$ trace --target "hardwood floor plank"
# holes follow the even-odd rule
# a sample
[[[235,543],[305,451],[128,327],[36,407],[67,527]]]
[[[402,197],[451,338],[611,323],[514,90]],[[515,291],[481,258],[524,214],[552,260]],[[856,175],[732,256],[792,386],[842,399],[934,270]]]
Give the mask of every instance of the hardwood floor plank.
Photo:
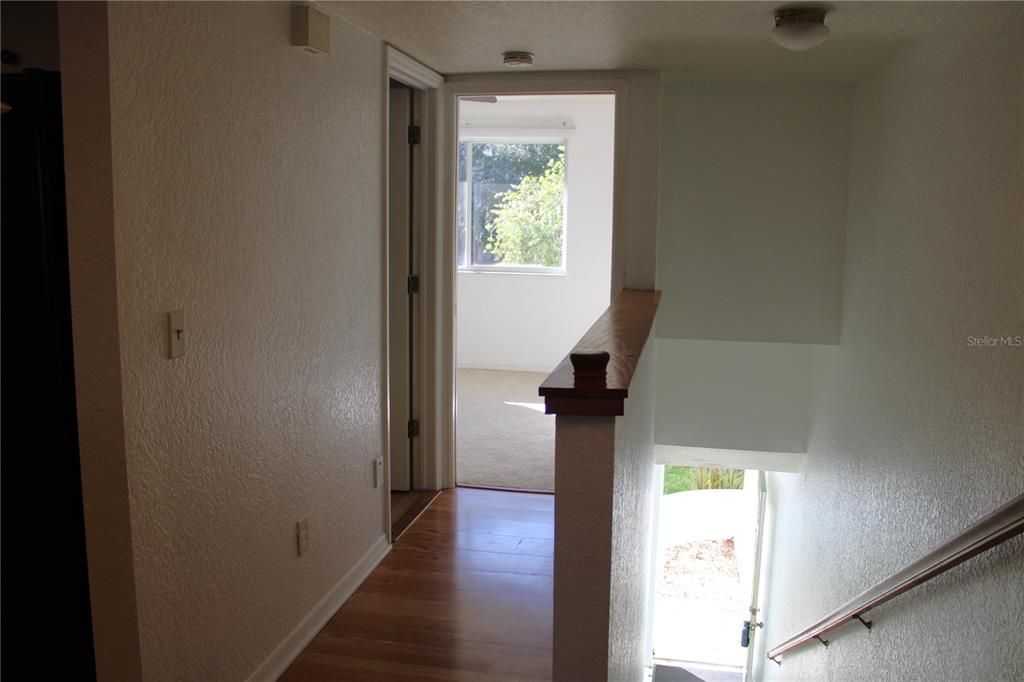
[[[406,492],[392,491],[391,496],[392,540],[397,539],[411,524],[420,513],[428,506],[438,493],[434,491],[410,491]]]
[[[443,669],[460,669],[468,672],[491,673],[496,672],[496,661],[504,661],[517,657],[525,660],[516,665],[506,667],[501,671],[517,676],[543,669],[543,662],[551,657],[542,649],[529,649],[498,644],[476,643],[458,643],[455,647],[448,643],[444,646],[390,642],[377,642],[355,637],[331,636],[329,640],[329,648],[311,650],[325,655],[324,659],[333,654],[354,659],[383,660],[397,660],[401,663]],[[541,664],[535,662],[539,656]]]
[[[522,594],[527,597],[544,590],[550,591],[553,587],[553,577],[544,575],[504,573],[498,572],[463,570],[453,575],[446,572],[428,572],[382,567],[364,583],[365,591],[372,594],[391,594],[399,592],[412,598],[427,598],[443,593],[464,592],[495,592],[500,590],[504,594],[515,596]]]
[[[319,682],[357,681],[412,680],[455,680],[462,681],[499,680],[503,681],[536,680],[536,677],[504,674],[501,670],[474,670],[457,667],[437,667],[399,661],[388,661],[331,653],[327,654],[311,654],[309,660],[289,671],[283,679],[289,682],[304,680]]]
[[[453,505],[457,504],[463,507],[481,506],[486,507],[505,507],[515,509],[554,510],[554,496],[549,494],[525,493],[467,488],[458,488],[460,496],[457,500],[453,499],[444,500],[444,504]]]
[[[550,557],[459,549],[441,549],[425,547],[402,551],[394,550],[387,563],[382,565],[393,567],[399,564],[409,569],[427,571],[432,570],[453,571],[457,568],[490,572],[547,575],[552,575],[554,559]]]
[[[384,615],[360,611],[358,615],[362,622],[357,622],[355,618],[329,623],[310,646],[330,636],[342,636],[383,642],[444,647],[456,651],[481,644],[502,646],[510,649],[551,649],[546,632],[534,633],[511,633],[495,624],[488,630],[477,629],[475,624],[456,619],[433,618],[423,614],[399,618],[391,614]]]
[[[491,609],[489,614],[470,609],[453,609],[440,616],[423,616],[424,611],[436,607],[438,602],[408,603],[392,602],[388,605],[394,612],[387,614],[391,621],[383,621],[376,613],[363,607],[352,610],[352,615],[364,619],[365,623],[352,623],[328,624],[323,632],[336,635],[363,636],[369,631],[386,640],[413,644],[426,642],[453,646],[457,643],[473,643],[502,644],[514,647],[541,648],[548,644],[551,635],[544,631],[532,629],[533,623],[551,615],[548,611],[505,613],[506,621],[500,622],[493,621],[493,613],[499,609]],[[395,620],[406,620],[407,624],[400,626],[393,625]],[[510,606],[508,601],[503,606]]]
[[[554,528],[549,524],[514,520],[510,521],[498,520],[495,523],[489,534],[512,536],[523,538],[544,539],[554,539]]]
[[[541,556],[553,556],[553,540],[541,538],[521,538],[510,536],[464,532],[460,531],[452,532],[424,526],[423,528],[410,528],[407,532],[410,538],[416,538],[417,543],[429,543],[436,548],[450,548],[473,549],[503,553],[526,554]]]
[[[553,495],[470,489],[458,489],[442,492],[407,529],[384,560],[320,632],[280,679],[290,682],[315,682],[379,680],[494,680],[500,682],[551,680],[551,660],[553,545]]]
[[[418,541],[430,542],[433,547],[440,549],[459,549],[489,551],[499,553],[521,554],[552,558],[554,551],[553,538],[524,538],[512,536],[458,532],[452,534],[424,528],[424,529],[411,529],[407,532]]]

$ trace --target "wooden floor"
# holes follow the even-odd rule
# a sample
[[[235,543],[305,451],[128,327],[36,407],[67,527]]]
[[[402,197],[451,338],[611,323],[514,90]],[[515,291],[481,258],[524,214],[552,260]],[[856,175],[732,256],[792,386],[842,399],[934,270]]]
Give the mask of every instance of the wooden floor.
[[[390,495],[391,517],[392,521],[391,528],[391,540],[397,539],[429,504],[438,493],[434,491],[391,491]]]
[[[471,489],[456,489],[443,492],[397,541],[391,552],[288,669],[281,680],[296,682],[411,680],[550,680],[551,672],[553,540],[553,496]]]

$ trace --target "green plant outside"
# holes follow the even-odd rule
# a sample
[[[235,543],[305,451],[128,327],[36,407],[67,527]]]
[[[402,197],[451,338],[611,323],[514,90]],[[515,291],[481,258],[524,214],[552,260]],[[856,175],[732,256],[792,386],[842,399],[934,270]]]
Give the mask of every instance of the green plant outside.
[[[669,494],[693,490],[724,489],[742,489],[744,480],[744,471],[737,469],[724,469],[697,467],[675,466],[666,466],[665,470],[663,494]]]
[[[497,196],[497,206],[491,210],[492,218],[487,224],[486,229],[488,235],[485,250],[494,255],[495,261],[507,264],[531,264],[557,268],[562,265],[562,238],[564,213],[565,157],[563,151],[558,158],[549,160],[541,176],[527,175],[508,191]]]

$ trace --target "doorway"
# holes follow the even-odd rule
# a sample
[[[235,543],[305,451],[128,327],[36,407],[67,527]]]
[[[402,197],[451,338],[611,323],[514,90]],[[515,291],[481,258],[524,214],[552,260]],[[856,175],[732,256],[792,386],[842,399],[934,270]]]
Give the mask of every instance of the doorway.
[[[616,95],[612,94],[464,94],[457,99],[455,228],[456,456],[455,482],[461,486],[544,492],[554,491],[554,417],[546,414],[537,387],[608,305],[611,280]]]
[[[419,337],[417,330],[421,309],[419,303],[419,242],[417,218],[417,203],[420,199],[416,174],[424,172],[419,145],[422,141],[420,114],[423,108],[422,91],[394,79],[389,79],[388,148],[388,219],[389,439],[388,481],[390,490],[391,540],[395,540],[429,504],[436,492],[416,489],[413,464],[420,441],[419,390]]]
[[[663,466],[663,487],[658,512],[652,643],[654,664],[654,680],[703,680],[707,682],[741,682],[750,679],[754,639],[759,633],[759,591],[764,529],[764,507],[767,493],[764,472],[753,470],[681,466]]]
[[[75,679],[96,679],[83,502],[72,329],[68,239],[66,218],[61,73],[34,68],[2,75],[2,315],[3,337],[2,438],[3,465],[5,581],[9,587],[4,618],[11,617],[4,670],[18,662],[35,666],[44,654],[38,634],[54,627],[54,614],[60,614],[60,668],[73,672]],[[61,579],[54,581],[40,567],[59,567]],[[51,31],[56,45],[56,24]],[[4,22],[10,18],[4,5]]]

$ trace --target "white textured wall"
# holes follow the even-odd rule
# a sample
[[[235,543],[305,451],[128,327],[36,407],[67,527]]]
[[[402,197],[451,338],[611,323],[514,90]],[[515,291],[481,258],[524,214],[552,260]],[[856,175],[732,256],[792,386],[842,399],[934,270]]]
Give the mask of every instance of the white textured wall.
[[[380,42],[334,18],[329,57],[291,47],[289,3],[112,3],[109,9],[115,218],[125,421],[143,671],[147,680],[236,680],[245,678],[384,532],[382,490],[372,488],[372,461],[381,451],[384,53]],[[185,308],[189,354],[173,361],[166,358],[166,311]],[[311,536],[309,552],[296,558],[295,521],[308,514]]]
[[[711,85],[682,82],[667,76],[662,99],[663,142],[658,243],[658,285],[664,292],[656,330],[659,337],[765,342],[830,344],[837,342],[842,282],[842,243],[845,220],[849,139],[850,89],[846,87],[806,86]]]
[[[583,680],[598,682],[605,679],[609,670],[611,559],[613,532],[612,505],[615,475],[616,417],[556,416],[555,477],[555,555],[553,601],[553,680],[557,682]]]
[[[1024,490],[1024,347],[970,347],[968,336],[1024,335],[1024,4],[972,3],[962,7],[918,43],[900,53],[856,87],[841,341],[837,369],[813,422],[806,467],[794,481],[775,480],[778,508],[764,642],[774,645]],[[808,646],[786,657],[782,667],[763,664],[764,679],[1017,680],[1024,678],[1020,633],[1024,627],[1024,538],[1019,537],[873,612],[874,630],[851,626],[833,635],[831,647]]]
[[[496,104],[461,102],[459,123],[469,123],[460,133],[499,132],[498,126],[516,122],[534,125],[566,120],[574,128],[567,131],[567,190],[566,271],[560,275],[462,271],[457,275],[457,359],[460,367],[550,372],[608,306],[611,274],[612,212],[615,101],[612,95],[582,96],[557,96],[521,101],[503,99]]]
[[[654,379],[656,363],[652,340],[648,339],[630,384],[625,415],[615,419],[614,486],[612,504],[611,598],[610,603],[608,661],[608,679],[613,682],[641,681],[647,660],[647,609],[650,602],[647,591],[651,586],[650,577],[654,517],[652,487],[655,472],[654,460],[655,394]]]
[[[658,241],[658,287],[664,291],[656,328],[658,357],[656,434],[658,444],[719,449],[800,453],[805,450],[818,377],[830,360],[829,346],[838,342],[849,151],[850,88],[835,86],[770,86],[751,84],[713,84],[686,82],[682,73],[665,76],[662,101],[663,140]]]
[[[623,175],[624,196],[620,195],[614,209],[617,217],[616,223],[624,228],[616,231],[613,257],[611,290],[613,299],[621,288],[655,289],[657,265],[660,181],[660,159],[663,155],[661,82],[661,71],[629,71],[629,106],[622,116],[625,153],[617,171]]]
[[[659,444],[718,449],[802,453],[806,450],[808,432],[822,374],[827,371],[835,356],[835,345],[765,343],[660,338],[655,341],[658,358],[656,439]]]
[[[654,353],[649,340],[633,375],[623,417],[590,417],[563,415],[556,417],[555,496],[556,541],[555,545],[553,679],[558,682],[637,681],[642,679],[644,666],[653,508],[652,484],[654,477]]]

